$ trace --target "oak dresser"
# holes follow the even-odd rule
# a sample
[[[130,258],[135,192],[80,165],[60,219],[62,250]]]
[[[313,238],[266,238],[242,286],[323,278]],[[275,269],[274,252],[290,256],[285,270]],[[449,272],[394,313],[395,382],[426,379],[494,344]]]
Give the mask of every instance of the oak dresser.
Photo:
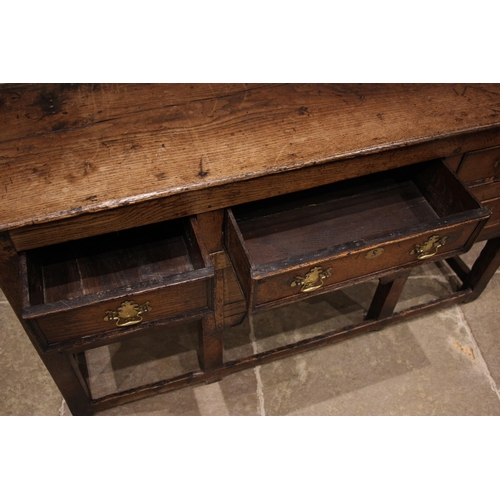
[[[0,86],[0,286],[74,415],[88,415],[112,406],[193,384],[213,382],[230,373],[335,342],[450,305],[477,299],[500,264],[500,84],[140,84],[8,84]],[[369,308],[361,323],[237,360],[224,359],[224,339],[245,316],[368,281],[379,280]],[[85,350],[145,334],[151,327],[198,320],[198,370],[99,398],[92,398],[86,367]],[[419,266],[445,260],[461,284],[448,296],[398,312],[394,310],[409,273]],[[459,257],[477,241],[487,242],[471,269]]]

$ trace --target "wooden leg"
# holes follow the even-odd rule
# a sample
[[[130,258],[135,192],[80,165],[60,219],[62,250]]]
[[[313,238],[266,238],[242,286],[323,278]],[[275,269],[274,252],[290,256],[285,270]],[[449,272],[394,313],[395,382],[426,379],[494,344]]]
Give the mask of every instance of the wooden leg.
[[[222,331],[224,327],[224,279],[222,262],[224,254],[222,250],[222,229],[224,217],[224,210],[218,210],[197,215],[198,224],[206,246],[209,253],[215,269],[215,276],[212,290],[210,292],[212,296],[213,315],[203,318],[200,325],[199,336],[199,347],[198,356],[200,367],[203,371],[208,372],[215,370],[221,367],[223,362],[223,336]]]
[[[500,265],[500,237],[489,240],[488,241],[475,262],[463,283],[462,290],[471,289],[473,293],[471,295],[469,301],[476,299],[482,293]]]
[[[81,351],[74,354],[77,364],[78,369],[81,374],[83,379],[86,386],[89,387],[89,382],[88,384],[89,376],[89,375],[85,352]]]
[[[20,320],[30,340],[37,351],[40,358],[49,372],[65,400],[73,416],[84,416],[93,414],[92,401],[90,390],[87,384],[87,367],[83,352],[76,355],[70,352],[60,351],[44,352],[44,348],[41,344],[40,339],[36,332],[36,324],[30,321]]]
[[[88,389],[83,377],[78,369],[77,362],[72,354],[63,352],[54,352],[50,353],[42,353],[40,356],[50,374],[58,387],[68,406],[73,416],[81,416],[92,415],[91,400]]]
[[[468,267],[460,257],[461,256],[457,256],[446,260],[446,261],[451,268],[457,275],[462,282],[463,283],[466,279],[470,271],[469,267]]]
[[[208,316],[200,322],[199,339],[199,359],[200,367],[204,372],[212,371],[221,367],[223,363],[223,334],[222,329],[217,329],[215,323],[213,316]]]
[[[214,283],[211,291],[212,295],[212,300],[213,314],[202,319],[199,332],[199,352],[198,356],[201,370],[206,371],[212,371],[221,367],[223,363],[223,340],[224,318],[224,252],[221,251],[210,254],[215,270]]]
[[[405,283],[410,273],[411,272],[405,272],[404,274],[390,275],[381,279],[380,280],[369,309],[365,319],[368,320],[378,320],[387,318],[392,315]]]
[[[22,306],[21,290],[19,276],[19,257],[8,234],[4,232],[5,233],[0,233],[0,286],[9,302],[16,315],[20,318]]]

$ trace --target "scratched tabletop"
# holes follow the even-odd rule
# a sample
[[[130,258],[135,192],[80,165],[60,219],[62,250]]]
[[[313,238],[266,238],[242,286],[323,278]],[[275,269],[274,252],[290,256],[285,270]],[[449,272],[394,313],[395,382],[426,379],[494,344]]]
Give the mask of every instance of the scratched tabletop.
[[[398,84],[40,84],[17,85],[7,84],[0,87],[0,230],[16,228],[170,196],[187,191],[194,191],[359,155],[400,148],[435,138],[457,135],[468,131],[494,128],[500,126],[500,85]]]

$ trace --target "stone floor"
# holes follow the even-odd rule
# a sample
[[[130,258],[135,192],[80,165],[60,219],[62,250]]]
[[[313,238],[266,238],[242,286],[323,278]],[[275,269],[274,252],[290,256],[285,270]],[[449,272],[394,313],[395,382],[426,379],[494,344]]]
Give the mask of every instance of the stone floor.
[[[498,340],[500,276],[498,271],[480,299],[472,303],[448,309],[320,349],[231,375],[216,383],[191,387],[145,399],[105,411],[100,415],[500,415],[500,344]],[[225,336],[226,360],[234,359],[361,321],[377,283],[368,283],[353,288],[312,298],[298,304],[255,315],[238,326],[227,331]],[[189,324],[175,329],[160,328],[143,337],[87,351],[90,379],[94,398],[196,369],[196,324]],[[70,415],[70,411],[19,324],[4,296],[0,296],[0,415]],[[458,284],[445,264],[426,266],[412,274],[405,287],[399,309],[446,294]],[[479,244],[465,258],[470,264],[481,248]]]

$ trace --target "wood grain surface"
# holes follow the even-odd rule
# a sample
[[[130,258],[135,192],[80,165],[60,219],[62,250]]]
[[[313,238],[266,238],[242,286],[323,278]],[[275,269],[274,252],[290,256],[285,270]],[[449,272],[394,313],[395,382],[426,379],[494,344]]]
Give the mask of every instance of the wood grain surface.
[[[500,85],[374,84],[198,85],[54,85],[0,85],[0,229],[16,228],[137,203],[239,182],[272,174],[357,156],[398,149],[472,131],[500,128]]]

